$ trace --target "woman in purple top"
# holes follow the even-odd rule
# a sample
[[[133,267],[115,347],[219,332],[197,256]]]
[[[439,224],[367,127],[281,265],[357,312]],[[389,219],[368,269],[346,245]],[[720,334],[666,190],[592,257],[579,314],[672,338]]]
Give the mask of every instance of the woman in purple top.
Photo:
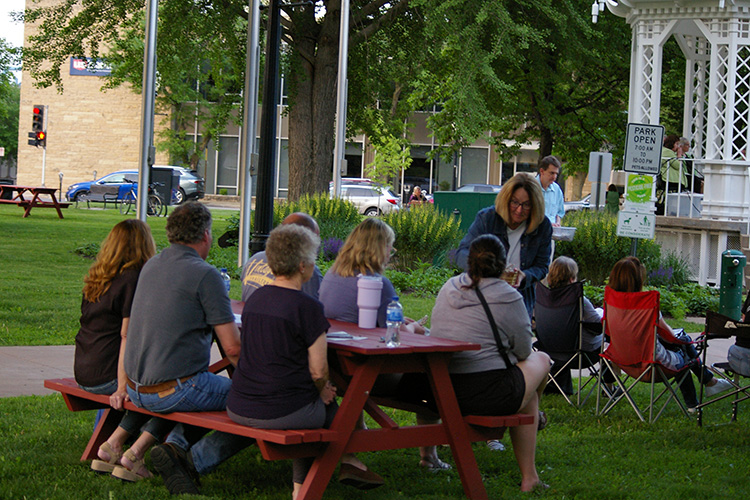
[[[356,227],[347,238],[334,263],[321,282],[319,297],[324,307],[326,318],[355,323],[358,323],[357,286],[358,275],[379,276],[384,280],[377,320],[377,327],[386,327],[386,312],[388,304],[396,294],[393,284],[382,274],[394,250],[395,234],[390,226],[378,218],[367,218]],[[435,446],[420,448],[420,466],[437,470],[450,469],[450,466],[438,458]],[[404,331],[414,333],[425,334],[425,329],[411,318],[404,317]],[[419,424],[436,423],[434,419],[424,417],[418,414],[417,419]],[[387,381],[381,376],[378,381],[385,387],[398,383],[395,379]]]
[[[231,419],[240,424],[264,429],[284,429],[329,427],[336,412],[336,389],[330,382],[328,372],[326,332],[330,326],[324,315],[321,303],[301,291],[302,285],[310,279],[313,273],[320,240],[310,229],[296,225],[282,225],[271,232],[266,247],[266,256],[274,278],[273,282],[255,291],[245,304],[242,314],[241,353],[227,402],[227,412]],[[343,455],[339,476],[341,482],[363,489],[370,489],[383,484],[383,479],[371,471],[352,454]],[[312,462],[311,457],[293,460],[293,499],[297,497]]]

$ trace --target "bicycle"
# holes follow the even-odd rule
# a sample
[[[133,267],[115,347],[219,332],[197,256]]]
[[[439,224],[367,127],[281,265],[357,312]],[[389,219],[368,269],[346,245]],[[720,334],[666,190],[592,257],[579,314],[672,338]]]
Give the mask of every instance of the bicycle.
[[[147,216],[159,216],[166,215],[167,211],[166,205],[159,194],[155,191],[155,186],[163,186],[163,183],[153,182],[149,184],[148,189]],[[138,200],[137,191],[137,182],[132,182],[129,191],[125,194],[120,202],[120,214],[127,215],[136,204]]]

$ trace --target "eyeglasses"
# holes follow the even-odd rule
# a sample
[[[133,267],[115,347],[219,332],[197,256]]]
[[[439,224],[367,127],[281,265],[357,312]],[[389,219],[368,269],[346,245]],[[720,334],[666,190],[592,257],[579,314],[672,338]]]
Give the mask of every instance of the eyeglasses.
[[[390,254],[389,254],[391,258],[396,254],[397,250],[395,248],[391,248],[390,250]]]
[[[516,211],[519,207],[524,211],[528,211],[530,210],[532,205],[530,201],[526,202],[520,203],[514,200],[510,200],[510,207],[512,211]]]

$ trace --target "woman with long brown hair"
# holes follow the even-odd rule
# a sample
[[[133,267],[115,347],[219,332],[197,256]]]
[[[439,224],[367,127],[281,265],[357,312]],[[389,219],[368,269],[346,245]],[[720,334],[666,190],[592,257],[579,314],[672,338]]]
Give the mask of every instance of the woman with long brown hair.
[[[706,394],[711,396],[732,388],[731,384],[727,380],[715,378],[710,371],[701,364],[698,358],[698,354],[691,343],[692,339],[683,332],[678,336],[660,314],[657,331],[658,335],[654,357],[656,361],[670,370],[678,371],[692,362],[691,370],[705,386]],[[646,268],[637,257],[629,256],[617,262],[610,273],[608,286],[618,292],[642,292],[647,277]],[[694,412],[698,402],[695,387],[691,378],[685,378],[680,388],[685,404],[690,412]],[[673,343],[674,337],[686,343],[679,344]]]
[[[118,411],[128,399],[126,390],[127,378],[124,371],[123,362],[131,306],[141,268],[155,253],[155,244],[149,227],[142,220],[128,219],[116,224],[103,242],[95,261],[85,276],[81,309],[80,328],[75,339],[74,374],[80,387],[90,392],[110,395],[110,405]],[[126,412],[119,426],[98,451],[98,459],[92,461],[92,469],[99,472],[109,472],[122,479],[133,481],[150,475],[142,461],[145,451],[172,426],[136,413]],[[142,435],[124,455],[122,446],[130,436],[138,433],[144,422],[146,426]]]

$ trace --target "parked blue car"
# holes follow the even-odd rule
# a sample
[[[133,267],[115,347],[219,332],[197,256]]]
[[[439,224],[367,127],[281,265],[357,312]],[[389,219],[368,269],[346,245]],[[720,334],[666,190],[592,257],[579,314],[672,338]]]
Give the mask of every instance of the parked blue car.
[[[87,181],[76,183],[70,186],[65,194],[68,201],[78,201],[90,193],[92,184],[109,186],[120,185],[120,190],[117,198],[120,199],[130,190],[131,183],[127,182],[125,178],[138,178],[138,170],[128,170],[126,171],[119,171],[106,175],[95,181]]]
[[[122,199],[127,194],[132,184],[125,179],[137,179],[138,175],[138,170],[127,170],[112,173],[93,181],[88,181],[76,183],[70,186],[65,194],[68,201],[77,201],[82,199],[81,197],[89,194],[91,189],[91,185],[95,184],[109,186],[120,186],[118,195],[118,199]],[[172,204],[179,204],[188,199],[200,199],[204,197],[205,193],[205,183],[203,178],[198,176],[196,172],[177,166],[154,166],[160,168],[171,168],[180,174],[180,183],[179,188],[175,189],[173,193]]]

